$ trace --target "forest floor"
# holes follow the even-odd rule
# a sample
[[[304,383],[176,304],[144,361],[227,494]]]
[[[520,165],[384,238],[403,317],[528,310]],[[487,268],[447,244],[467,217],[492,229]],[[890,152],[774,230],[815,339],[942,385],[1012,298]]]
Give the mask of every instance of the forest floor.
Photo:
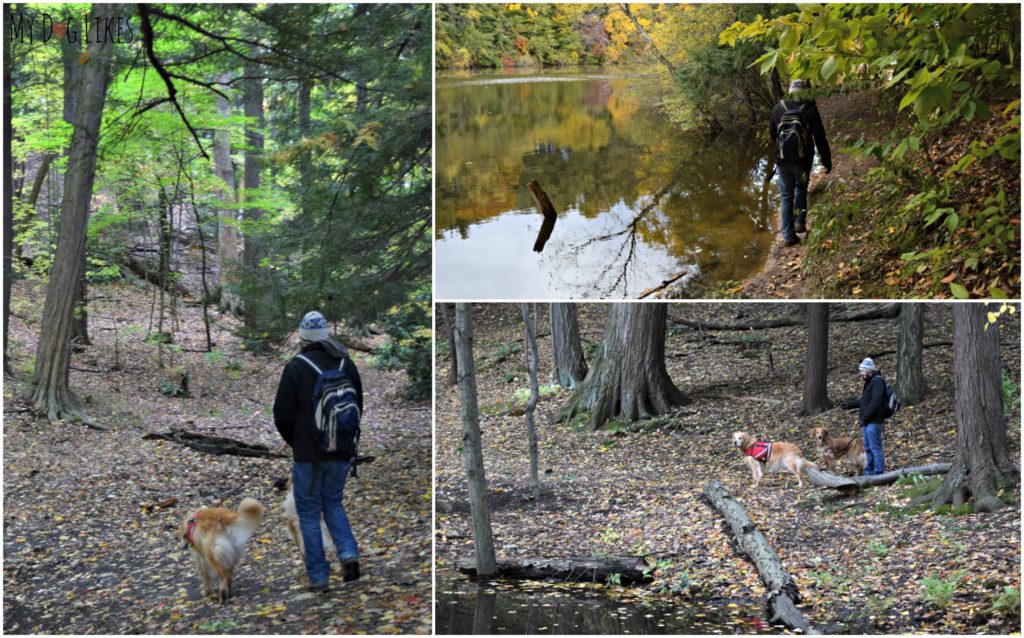
[[[272,354],[249,354],[231,331],[235,320],[219,316],[213,327],[214,352],[206,354],[201,307],[180,301],[173,346],[146,342],[151,313],[151,291],[136,282],[91,286],[89,315],[91,344],[72,355],[71,386],[85,401],[92,417],[108,431],[41,418],[17,396],[31,374],[45,289],[41,282],[17,281],[13,292],[10,353],[17,379],[4,379],[4,551],[4,633],[123,634],[173,634],[430,633],[432,626],[431,587],[431,416],[429,403],[412,403],[401,396],[406,374],[377,370],[363,353],[352,351],[364,384],[366,409],[360,453],[377,457],[346,483],[345,505],[360,547],[362,579],[344,584],[335,560],[329,594],[309,594],[302,560],[286,529],[282,506],[285,494],[272,484],[290,473],[289,453],[277,434],[270,411],[279,378],[293,342]],[[233,509],[244,496],[256,497],[267,509],[265,521],[249,543],[249,553],[235,572],[233,599],[225,606],[202,596],[192,561],[176,533],[179,521],[196,507],[222,504]],[[145,434],[172,428],[234,438],[284,453],[281,458],[211,456],[171,442],[142,439]],[[189,376],[190,398],[166,397],[186,371]]]
[[[731,443],[730,432],[740,428],[765,439],[796,442],[812,460],[816,457],[809,429],[824,425],[835,435],[856,435],[856,414],[834,409],[812,418],[798,417],[807,337],[803,326],[751,331],[696,330],[674,321],[674,317],[705,321],[744,322],[798,311],[794,304],[692,304],[670,306],[666,358],[670,377],[694,402],[648,428],[632,433],[624,423],[590,433],[578,419],[569,424],[552,424],[549,419],[569,395],[564,390],[543,398],[537,408],[542,496],[530,500],[526,423],[514,395],[529,386],[522,347],[523,331],[519,305],[477,304],[474,308],[477,379],[492,526],[499,558],[645,555],[655,567],[653,584],[641,588],[606,585],[606,593],[686,606],[688,600],[717,605],[724,614],[738,614],[724,632],[777,632],[761,618],[749,616],[736,601],[762,601],[765,591],[754,566],[741,557],[722,518],[700,495],[703,485],[717,478],[744,506],[797,582],[805,601],[799,606],[814,627],[837,633],[1019,633],[1020,617],[992,609],[1007,587],[1021,588],[1020,488],[1001,495],[1012,505],[991,515],[907,508],[912,494],[935,485],[937,481],[902,481],[844,498],[830,490],[798,485],[792,475],[769,474],[757,490],[752,489],[750,473]],[[891,469],[951,460],[955,429],[952,372],[952,310],[947,304],[926,306],[924,362],[929,393],[924,402],[904,408],[885,428],[886,468]],[[442,382],[447,360],[444,348],[439,350],[436,435],[438,587],[460,580],[453,562],[474,552],[461,449],[458,392]],[[830,325],[829,397],[835,402],[859,395],[858,361],[871,354],[885,373],[894,370],[899,320],[883,319]],[[1001,358],[1016,401],[1007,423],[1020,424],[1020,313],[1001,328]],[[581,334],[590,353],[600,343],[604,311],[599,305],[580,305]],[[551,346],[545,305],[539,305],[540,383],[550,379]],[[1007,428],[1013,457],[1020,457],[1020,428]]]
[[[833,166],[832,172],[826,175],[823,167],[818,167],[811,177],[809,189],[807,227],[811,230],[819,221],[819,210],[815,210],[815,204],[823,192],[838,185],[854,191],[864,188],[863,175],[871,168],[877,165],[877,161],[841,152],[843,136],[859,137],[864,134],[868,140],[878,140],[884,131],[883,120],[878,116],[873,99],[863,94],[824,97],[818,103],[829,142]],[[782,237],[778,234],[762,271],[745,281],[739,294],[745,299],[802,299],[824,297],[808,281],[804,243],[789,247],[783,246]],[[859,294],[846,294],[842,298],[858,298]],[[808,234],[801,234],[801,242],[806,242]],[[775,229],[781,223],[780,218],[775,220]],[[774,188],[778,189],[778,181],[776,177]]]

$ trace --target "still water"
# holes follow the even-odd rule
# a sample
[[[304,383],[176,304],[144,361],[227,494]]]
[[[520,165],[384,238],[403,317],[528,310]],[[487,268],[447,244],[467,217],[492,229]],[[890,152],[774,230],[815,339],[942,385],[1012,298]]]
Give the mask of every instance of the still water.
[[[707,285],[728,280],[739,281],[761,269],[770,246],[776,190],[768,179],[768,150],[756,141],[685,134],[654,110],[642,107],[627,77],[560,70],[517,75],[481,74],[440,77],[437,82],[435,287],[439,298],[633,298],[666,279],[680,275],[681,296],[700,296]],[[543,219],[525,185],[535,179],[549,196],[559,216],[540,252],[535,251]]]
[[[511,582],[477,583],[463,580],[439,583],[435,609],[436,630],[439,635],[452,634],[476,635],[487,634],[581,634],[604,635],[760,633],[772,632],[772,628],[759,617],[762,611],[752,603],[725,605],[717,608],[681,600],[678,605],[644,604],[630,598],[617,599],[607,596],[599,587],[574,589],[556,585]]]

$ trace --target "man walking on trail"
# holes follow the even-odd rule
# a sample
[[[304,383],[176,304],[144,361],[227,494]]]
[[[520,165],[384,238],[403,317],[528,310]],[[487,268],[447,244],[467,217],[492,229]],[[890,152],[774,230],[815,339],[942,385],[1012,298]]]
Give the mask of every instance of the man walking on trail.
[[[362,412],[363,396],[359,374],[345,347],[329,336],[327,322],[321,313],[313,311],[306,314],[300,324],[299,335],[301,343],[300,352],[288,362],[283,371],[273,407],[274,420],[279,433],[293,451],[292,485],[305,551],[304,559],[311,591],[328,592],[330,567],[326,559],[320,522],[322,516],[336,548],[342,566],[344,582],[360,578],[358,548],[342,502],[346,479],[355,461],[355,449],[341,449],[331,452],[324,450],[317,434],[314,404],[314,388],[323,371],[341,371],[353,387],[359,416]]]
[[[859,375],[864,381],[861,399],[846,402],[842,405],[847,409],[859,409],[858,423],[861,428],[866,460],[864,475],[882,474],[884,470],[884,460],[882,444],[883,427],[886,411],[886,384],[872,358],[866,358],[859,364]]]
[[[820,115],[815,102],[804,93],[811,87],[807,80],[793,79],[789,86],[788,95],[774,107],[771,116],[770,130],[771,138],[776,150],[776,164],[778,172],[781,197],[781,232],[785,246],[789,247],[800,243],[796,233],[806,233],[807,203],[807,191],[816,147],[822,164],[829,173],[832,169],[830,150]]]

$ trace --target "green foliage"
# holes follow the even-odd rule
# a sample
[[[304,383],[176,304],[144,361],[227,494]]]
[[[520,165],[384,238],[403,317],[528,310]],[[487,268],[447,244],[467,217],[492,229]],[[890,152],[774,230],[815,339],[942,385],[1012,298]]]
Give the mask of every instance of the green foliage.
[[[885,544],[877,539],[871,538],[867,544],[867,548],[879,558],[884,558],[888,555],[889,549]]]
[[[408,382],[405,388],[405,397],[416,400],[427,398],[430,394],[432,374],[431,347],[432,338],[429,289],[423,288],[416,292],[407,303],[394,308],[385,315],[383,328],[388,335],[388,342],[374,351],[378,365],[386,369],[404,369],[408,376]]]
[[[608,575],[606,582],[612,586],[621,586],[621,573],[613,573]]]
[[[941,484],[942,480],[942,476],[927,476],[920,474],[914,474],[901,477],[893,484],[898,487],[905,487],[901,494],[901,498],[913,499],[933,493]]]
[[[1020,390],[1019,386],[1013,379],[1004,367],[1001,371],[1001,386],[1003,402],[1004,417],[1008,418],[1016,411],[1020,409]]]
[[[966,570],[961,570],[944,576],[932,573],[920,581],[923,590],[922,594],[925,602],[940,610],[947,607],[954,592],[958,588],[966,574]]]
[[[1021,600],[1020,589],[1017,587],[1005,586],[1002,591],[993,601],[990,610],[997,613],[1002,613],[1011,618],[1020,618],[1021,612]]]
[[[161,345],[173,343],[173,337],[172,333],[156,331],[151,333],[146,339],[145,342],[152,345]]]
[[[561,389],[556,383],[551,385],[543,386],[539,386],[538,390],[540,399],[546,398],[559,393]],[[514,396],[516,401],[524,404],[528,401],[532,391],[528,388],[520,388],[515,391]]]

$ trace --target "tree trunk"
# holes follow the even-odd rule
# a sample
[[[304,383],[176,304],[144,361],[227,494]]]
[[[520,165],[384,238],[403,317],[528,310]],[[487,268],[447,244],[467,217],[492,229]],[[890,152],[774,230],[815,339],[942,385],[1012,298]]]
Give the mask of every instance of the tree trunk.
[[[455,337],[455,326],[453,316],[455,305],[447,303],[438,303],[441,319],[441,328],[448,341],[448,349],[450,360],[450,365],[448,370],[446,382],[448,386],[455,386],[458,382],[458,363],[455,348],[456,344]]]
[[[1000,489],[1017,484],[1020,479],[1019,470],[1010,458],[1002,400],[998,329],[996,325],[986,325],[986,310],[982,303],[959,303],[954,305],[954,363],[955,409],[957,421],[956,445],[953,466],[942,484],[933,495],[932,502],[935,507],[948,503],[959,506],[973,496],[975,512],[988,512],[1006,506],[996,495]]]
[[[673,78],[677,75],[677,71],[675,67],[657,47],[652,39],[641,24],[633,14],[628,3],[620,3],[621,9],[633,24],[639,34],[644,41],[651,49],[662,64],[666,67]]]
[[[11,99],[12,81],[10,47],[10,37],[4,36],[4,141],[4,185],[3,264],[4,293],[3,328],[3,370],[5,375],[12,374],[8,345],[9,333],[10,304],[13,280],[12,266],[13,244],[13,205],[14,191],[13,176],[14,172],[12,146],[13,133]],[[10,5],[5,3],[3,7],[5,25],[10,24]]]
[[[800,416],[813,416],[832,408],[832,404],[829,400],[827,394],[829,303],[807,303],[808,317],[807,328],[808,342],[805,371],[803,398]]]
[[[107,37],[98,42],[91,42],[88,48],[89,58],[85,65],[84,78],[69,156],[63,199],[58,242],[47,290],[32,382],[26,388],[25,395],[52,420],[67,416],[86,417],[69,387],[70,341],[74,307],[74,287],[82,274],[86,232],[95,173],[96,154],[114,44]],[[116,4],[94,4],[92,10],[92,19],[105,23],[116,19],[120,6]]]
[[[530,381],[530,396],[527,402],[525,414],[528,438],[530,469],[530,481],[531,493],[534,500],[540,498],[540,490],[538,463],[538,441],[535,424],[534,415],[539,396],[539,391],[537,377],[538,356],[534,321],[530,314],[528,303],[522,303],[522,310],[524,325],[526,349],[528,349],[528,370]]]
[[[807,467],[806,472],[809,482],[815,486],[835,489],[845,494],[855,493],[866,487],[890,484],[902,477],[915,474],[924,476],[947,473],[952,465],[948,463],[938,463],[930,465],[902,468],[874,475],[848,477],[815,468]]]
[[[226,206],[219,210],[218,233],[218,256],[219,266],[218,283],[221,291],[220,295],[219,308],[223,311],[238,315],[241,309],[241,301],[235,288],[236,282],[232,271],[238,264],[238,230],[232,222],[236,219],[236,212],[234,208]],[[224,183],[221,200],[227,204],[234,204],[237,200],[236,195],[235,172],[231,159],[230,140],[230,130],[225,128],[214,131],[214,157],[215,173]],[[217,107],[221,117],[226,120],[231,114],[229,101],[217,95]],[[222,73],[218,81],[223,84],[230,80],[230,73]],[[225,87],[224,91],[230,90]]]
[[[552,303],[549,310],[555,368],[554,373],[556,381],[561,387],[573,389],[587,377],[587,367],[580,340],[578,321],[578,311],[575,303]]]
[[[84,65],[80,63],[81,49],[81,38],[72,43],[66,37],[60,40],[64,75],[62,86],[63,92],[63,120],[74,127],[76,121],[78,105],[84,77]],[[82,263],[81,274],[74,289],[74,307],[71,337],[72,343],[79,345],[91,345],[88,332],[87,297],[87,283],[85,278],[86,256],[84,249],[81,256]],[[70,149],[65,149],[65,155],[69,154]]]
[[[264,90],[262,78],[244,79],[244,113],[246,117],[245,134],[247,146],[244,162],[244,171],[245,205],[243,211],[244,220],[257,221],[262,218],[263,211],[255,205],[250,206],[247,201],[256,197],[255,191],[260,188],[260,173],[262,166],[262,156],[264,145],[264,138],[262,130],[264,124],[263,109]],[[246,267],[253,270],[257,268],[263,255],[259,241],[255,237],[245,237],[244,260]],[[253,62],[247,62],[245,66],[245,76],[257,76],[260,72],[259,65]]]
[[[27,202],[29,206],[29,210],[26,214],[30,216],[28,219],[23,219],[15,231],[12,219],[12,233],[20,233],[25,226],[29,225],[36,214],[35,209],[42,186],[45,181],[50,169],[52,162],[57,158],[57,154],[48,152],[43,155],[40,165],[34,177]],[[14,248],[16,258],[22,259],[23,252],[23,245],[19,244]],[[13,192],[8,189],[8,193]]]
[[[773,624],[780,623],[791,629],[797,629],[805,633],[817,633],[809,625],[795,605],[802,600],[795,581],[786,571],[777,554],[742,507],[717,480],[712,480],[704,486],[703,493],[708,500],[722,515],[730,526],[738,546],[749,558],[756,568],[760,577],[768,592],[767,599],[769,622]]]
[[[585,379],[568,403],[560,409],[556,419],[562,421],[570,420],[578,414],[591,410],[590,429],[596,430],[612,419],[635,421],[670,412],[673,407],[688,404],[691,400],[674,385],[666,370],[664,354],[667,314],[667,305],[652,303],[610,303],[601,348]]]
[[[459,361],[459,380],[460,412],[462,424],[462,439],[471,513],[474,529],[474,541],[475,557],[478,575],[487,578],[496,573],[496,560],[492,534],[480,432],[475,373],[472,350],[473,332],[471,304],[459,302],[456,306],[456,350]]]
[[[923,339],[924,335],[923,324],[924,304],[917,302],[915,303],[904,303],[901,310],[900,331],[897,356],[898,360],[895,388],[903,406],[919,404],[923,399],[927,390],[923,373]]]
[[[313,214],[310,203],[313,194],[314,182],[312,154],[308,149],[301,152],[299,158],[299,170],[301,191],[300,195],[301,209],[304,216]],[[307,138],[312,134],[311,117],[311,95],[313,82],[311,78],[304,78],[299,84],[298,106],[299,110],[298,119],[299,137],[303,139]]]

